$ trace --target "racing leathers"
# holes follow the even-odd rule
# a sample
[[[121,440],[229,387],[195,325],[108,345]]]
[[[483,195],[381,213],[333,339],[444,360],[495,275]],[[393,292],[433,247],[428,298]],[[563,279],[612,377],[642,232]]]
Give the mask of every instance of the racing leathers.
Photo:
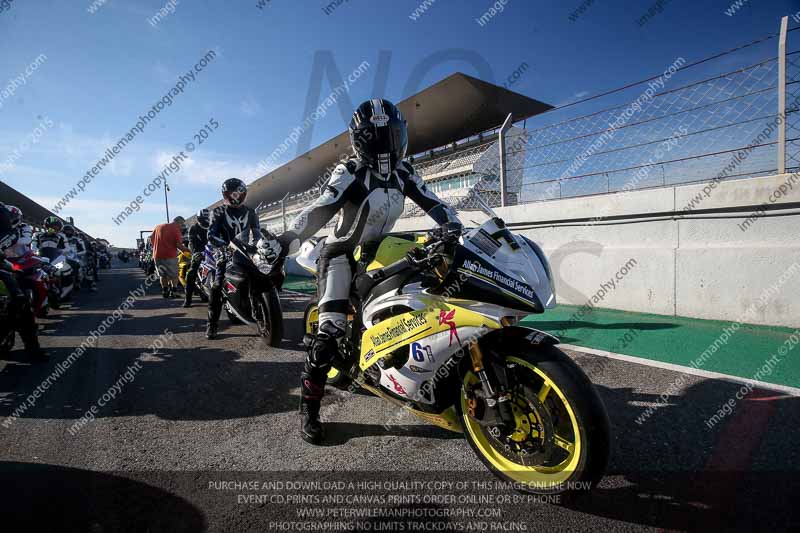
[[[4,250],[5,257],[13,259],[21,257],[31,250],[31,245],[33,233],[33,229],[30,225],[24,224],[20,224],[15,230],[17,238],[15,243],[11,246]]]
[[[96,249],[96,245],[84,233],[79,236],[86,252],[84,261],[85,267],[85,273],[84,280],[93,288],[95,287],[96,283],[99,279],[98,260]]]
[[[31,246],[35,253],[44,248],[53,247],[61,250],[65,250],[67,246],[67,242],[65,236],[60,232],[53,233],[46,231],[40,231],[33,236]]]
[[[190,229],[188,233],[189,239],[189,247],[192,257],[191,264],[186,277],[186,285],[184,306],[188,307],[191,303],[196,284],[199,268],[203,259],[203,255],[208,239],[208,229],[204,228],[198,224],[194,224]]]
[[[439,224],[458,223],[455,212],[427,188],[410,164],[401,161],[393,172],[387,176],[380,174],[355,158],[338,165],[316,201],[299,214],[285,233],[278,238],[284,256],[293,246],[306,240],[318,231],[339,212],[339,219],[327,238],[320,255],[318,269],[319,325],[316,337],[309,351],[301,378],[301,415],[317,417],[326,377],[345,331],[351,283],[355,264],[353,253],[357,246],[367,249],[379,243],[383,236],[391,230],[403,211],[406,197],[414,202]]]
[[[215,208],[212,214],[207,236],[209,244],[215,249],[216,269],[215,279],[212,285],[208,308],[208,321],[207,336],[211,338],[215,337],[218,323],[222,308],[222,287],[229,257],[227,246],[234,238],[246,243],[256,244],[260,235],[260,226],[258,217],[254,210],[244,205],[235,206],[226,204]]]
[[[74,275],[74,286],[79,290],[82,277],[81,279],[81,270],[86,261],[87,252],[83,240],[76,235],[66,236],[66,242],[69,250],[75,253],[68,256],[68,261],[73,270]]]
[[[19,334],[24,344],[27,355],[33,358],[43,358],[47,356],[41,349],[38,341],[36,320],[28,298],[20,287],[10,264],[3,257],[0,261],[0,278],[11,300],[8,309],[11,325]],[[0,204],[0,249],[4,252],[16,245],[19,235],[16,229],[12,227],[9,214],[4,205]]]

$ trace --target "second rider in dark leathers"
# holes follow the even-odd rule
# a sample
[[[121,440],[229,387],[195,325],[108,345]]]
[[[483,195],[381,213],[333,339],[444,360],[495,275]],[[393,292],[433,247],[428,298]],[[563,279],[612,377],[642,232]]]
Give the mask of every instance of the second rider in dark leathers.
[[[317,444],[324,439],[319,413],[327,374],[338,349],[338,343],[345,333],[354,260],[353,252],[359,244],[366,248],[380,241],[392,228],[403,211],[406,197],[411,199],[439,224],[460,225],[454,212],[427,188],[410,164],[404,162],[408,141],[407,124],[399,110],[386,99],[374,99],[363,103],[355,111],[349,126],[350,138],[355,157],[337,166],[317,201],[305,209],[292,223],[288,231],[278,238],[279,255],[285,257],[293,246],[311,237],[339,212],[339,219],[326,241],[319,259],[319,329],[306,359],[301,379],[301,435],[306,441]]]
[[[185,299],[183,307],[190,307],[197,280],[198,271],[203,259],[204,250],[208,241],[208,230],[210,222],[210,211],[207,209],[203,209],[198,212],[196,222],[189,230],[189,248],[192,255],[192,259],[190,267],[186,277]]]
[[[208,232],[208,243],[216,249],[216,275],[212,288],[208,306],[208,321],[206,333],[207,339],[216,339],[218,328],[218,323],[223,304],[222,297],[222,289],[229,255],[227,245],[235,238],[245,243],[255,244],[260,237],[260,225],[255,211],[244,204],[247,193],[246,184],[241,180],[234,178],[225,181],[222,186],[222,192],[224,204],[214,209]]]

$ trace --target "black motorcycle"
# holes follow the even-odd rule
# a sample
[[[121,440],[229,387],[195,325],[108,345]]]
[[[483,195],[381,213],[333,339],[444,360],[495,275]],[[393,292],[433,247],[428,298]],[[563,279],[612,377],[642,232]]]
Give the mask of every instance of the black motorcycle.
[[[243,323],[256,326],[258,332],[268,346],[279,346],[283,335],[282,312],[278,292],[282,285],[284,276],[282,263],[271,262],[266,254],[267,250],[262,245],[263,239],[255,247],[234,239],[226,250],[229,256],[222,288],[226,309],[230,318],[234,317]],[[272,238],[266,231],[262,230],[262,237],[267,240]]]

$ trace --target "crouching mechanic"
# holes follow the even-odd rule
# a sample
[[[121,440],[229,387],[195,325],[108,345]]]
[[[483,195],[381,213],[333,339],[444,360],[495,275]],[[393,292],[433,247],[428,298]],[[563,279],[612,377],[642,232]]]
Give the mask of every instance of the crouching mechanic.
[[[317,201],[305,209],[292,223],[289,229],[277,239],[278,257],[285,257],[292,248],[315,234],[338,212],[340,218],[324,244],[319,261],[319,326],[317,335],[309,351],[301,378],[301,435],[304,440],[316,444],[323,440],[323,431],[319,416],[320,404],[328,371],[337,352],[339,342],[345,333],[351,283],[354,272],[353,252],[360,244],[364,250],[375,245],[390,231],[403,211],[406,197],[411,199],[439,224],[460,225],[454,212],[427,188],[408,163],[403,161],[408,144],[407,123],[398,109],[386,99],[374,99],[363,103],[355,111],[349,125],[349,134],[355,157],[337,166]]]
[[[209,340],[216,339],[219,319],[223,305],[222,296],[222,285],[224,281],[229,255],[228,244],[235,238],[247,244],[255,244],[260,237],[260,224],[254,209],[248,207],[244,204],[247,194],[246,184],[240,179],[233,178],[225,181],[222,186],[222,193],[224,204],[214,209],[208,232],[208,243],[215,248],[216,270],[215,280],[212,285],[208,308],[208,321],[206,335]]]
[[[190,266],[186,276],[185,300],[183,306],[188,309],[191,305],[193,294],[196,286],[198,271],[203,259],[203,255],[208,239],[208,231],[210,220],[210,210],[204,208],[199,211],[196,218],[196,222],[190,229],[188,234],[189,240],[189,249],[192,254],[192,258]]]

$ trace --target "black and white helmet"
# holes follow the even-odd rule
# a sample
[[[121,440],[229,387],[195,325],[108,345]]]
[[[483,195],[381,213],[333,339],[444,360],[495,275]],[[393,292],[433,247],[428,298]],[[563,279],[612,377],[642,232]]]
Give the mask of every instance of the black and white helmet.
[[[221,190],[223,198],[227,204],[236,207],[244,204],[247,194],[247,186],[243,181],[237,178],[232,178],[227,180],[222,184],[222,188]]]
[[[197,214],[197,222],[200,227],[204,229],[208,229],[210,222],[210,210],[206,208],[200,210]]]
[[[349,125],[349,133],[352,146],[356,156],[382,175],[387,175],[391,173],[405,156],[408,145],[407,123],[398,108],[392,103],[385,99],[372,99],[363,103],[355,110]]]

